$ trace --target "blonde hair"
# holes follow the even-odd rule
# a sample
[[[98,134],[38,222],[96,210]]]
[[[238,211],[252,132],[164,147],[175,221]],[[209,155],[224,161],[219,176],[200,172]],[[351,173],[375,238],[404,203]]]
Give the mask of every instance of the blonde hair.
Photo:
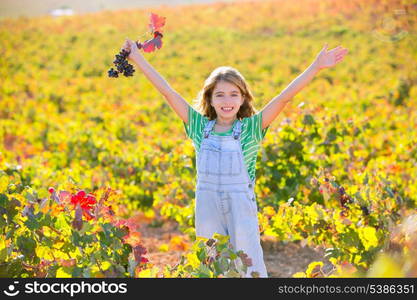
[[[249,88],[249,84],[245,80],[242,74],[234,68],[229,66],[220,66],[213,71],[205,81],[202,90],[199,91],[197,98],[192,101],[196,104],[196,110],[211,120],[215,119],[217,116],[215,109],[210,104],[213,92],[215,87],[218,82],[223,81],[236,85],[240,91],[244,100],[237,114],[237,118],[240,119],[251,116],[257,113],[257,111],[253,105],[254,98]]]

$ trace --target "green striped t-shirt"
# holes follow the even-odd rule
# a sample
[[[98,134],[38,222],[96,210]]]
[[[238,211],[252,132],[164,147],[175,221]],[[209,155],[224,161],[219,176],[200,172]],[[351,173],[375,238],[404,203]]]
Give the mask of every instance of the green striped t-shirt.
[[[257,155],[261,142],[270,126],[268,126],[264,129],[262,129],[262,111],[241,120],[242,124],[241,140],[242,150],[244,158],[244,162],[247,168],[249,176],[253,181],[255,178],[255,170]],[[183,122],[187,136],[192,139],[197,154],[198,150],[199,151],[203,135],[204,128],[209,119],[194,109],[192,106],[188,105],[188,124]],[[237,119],[228,132],[217,133],[212,130],[212,134],[220,136],[227,136],[232,134],[233,127],[235,126]]]

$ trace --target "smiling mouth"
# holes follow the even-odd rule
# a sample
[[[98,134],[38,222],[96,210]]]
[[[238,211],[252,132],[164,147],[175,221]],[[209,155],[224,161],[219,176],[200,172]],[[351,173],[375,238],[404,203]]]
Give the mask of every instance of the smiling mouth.
[[[228,112],[232,111],[234,107],[221,107],[221,110],[227,112]]]

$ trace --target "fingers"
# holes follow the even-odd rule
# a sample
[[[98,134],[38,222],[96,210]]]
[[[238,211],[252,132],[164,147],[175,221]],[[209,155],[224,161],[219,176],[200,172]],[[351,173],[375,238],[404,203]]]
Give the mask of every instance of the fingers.
[[[343,60],[344,58],[344,56],[339,56],[335,58],[335,63],[337,63]]]
[[[337,52],[340,53],[344,53],[348,51],[348,49],[343,47],[338,48],[340,47],[338,47]]]
[[[122,50],[124,50],[128,52],[136,51],[138,50],[137,47],[136,42],[133,41],[127,38],[126,38],[124,43],[121,49]]]
[[[343,50],[342,50],[336,53],[336,58],[341,57],[343,58],[348,52],[348,51],[349,50],[345,49]]]
[[[126,37],[126,39],[121,49],[122,50],[129,51],[130,47],[130,44],[128,39]]]
[[[342,55],[337,55],[336,54],[335,59],[340,59],[344,58],[344,54],[340,54]]]
[[[344,50],[334,51],[334,56],[336,59],[339,58],[343,58],[348,52],[348,50],[346,49],[342,49]]]
[[[330,51],[335,53],[338,54],[343,53],[347,53],[348,51],[348,49],[341,46],[338,46],[334,48]]]

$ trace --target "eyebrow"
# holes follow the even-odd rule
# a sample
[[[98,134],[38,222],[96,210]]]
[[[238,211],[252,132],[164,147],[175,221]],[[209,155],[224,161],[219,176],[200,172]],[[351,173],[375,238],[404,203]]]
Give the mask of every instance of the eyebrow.
[[[215,92],[215,94],[222,93],[224,92],[222,91],[219,91]],[[234,92],[238,93],[238,91],[236,90],[234,90],[230,93],[234,93]]]

